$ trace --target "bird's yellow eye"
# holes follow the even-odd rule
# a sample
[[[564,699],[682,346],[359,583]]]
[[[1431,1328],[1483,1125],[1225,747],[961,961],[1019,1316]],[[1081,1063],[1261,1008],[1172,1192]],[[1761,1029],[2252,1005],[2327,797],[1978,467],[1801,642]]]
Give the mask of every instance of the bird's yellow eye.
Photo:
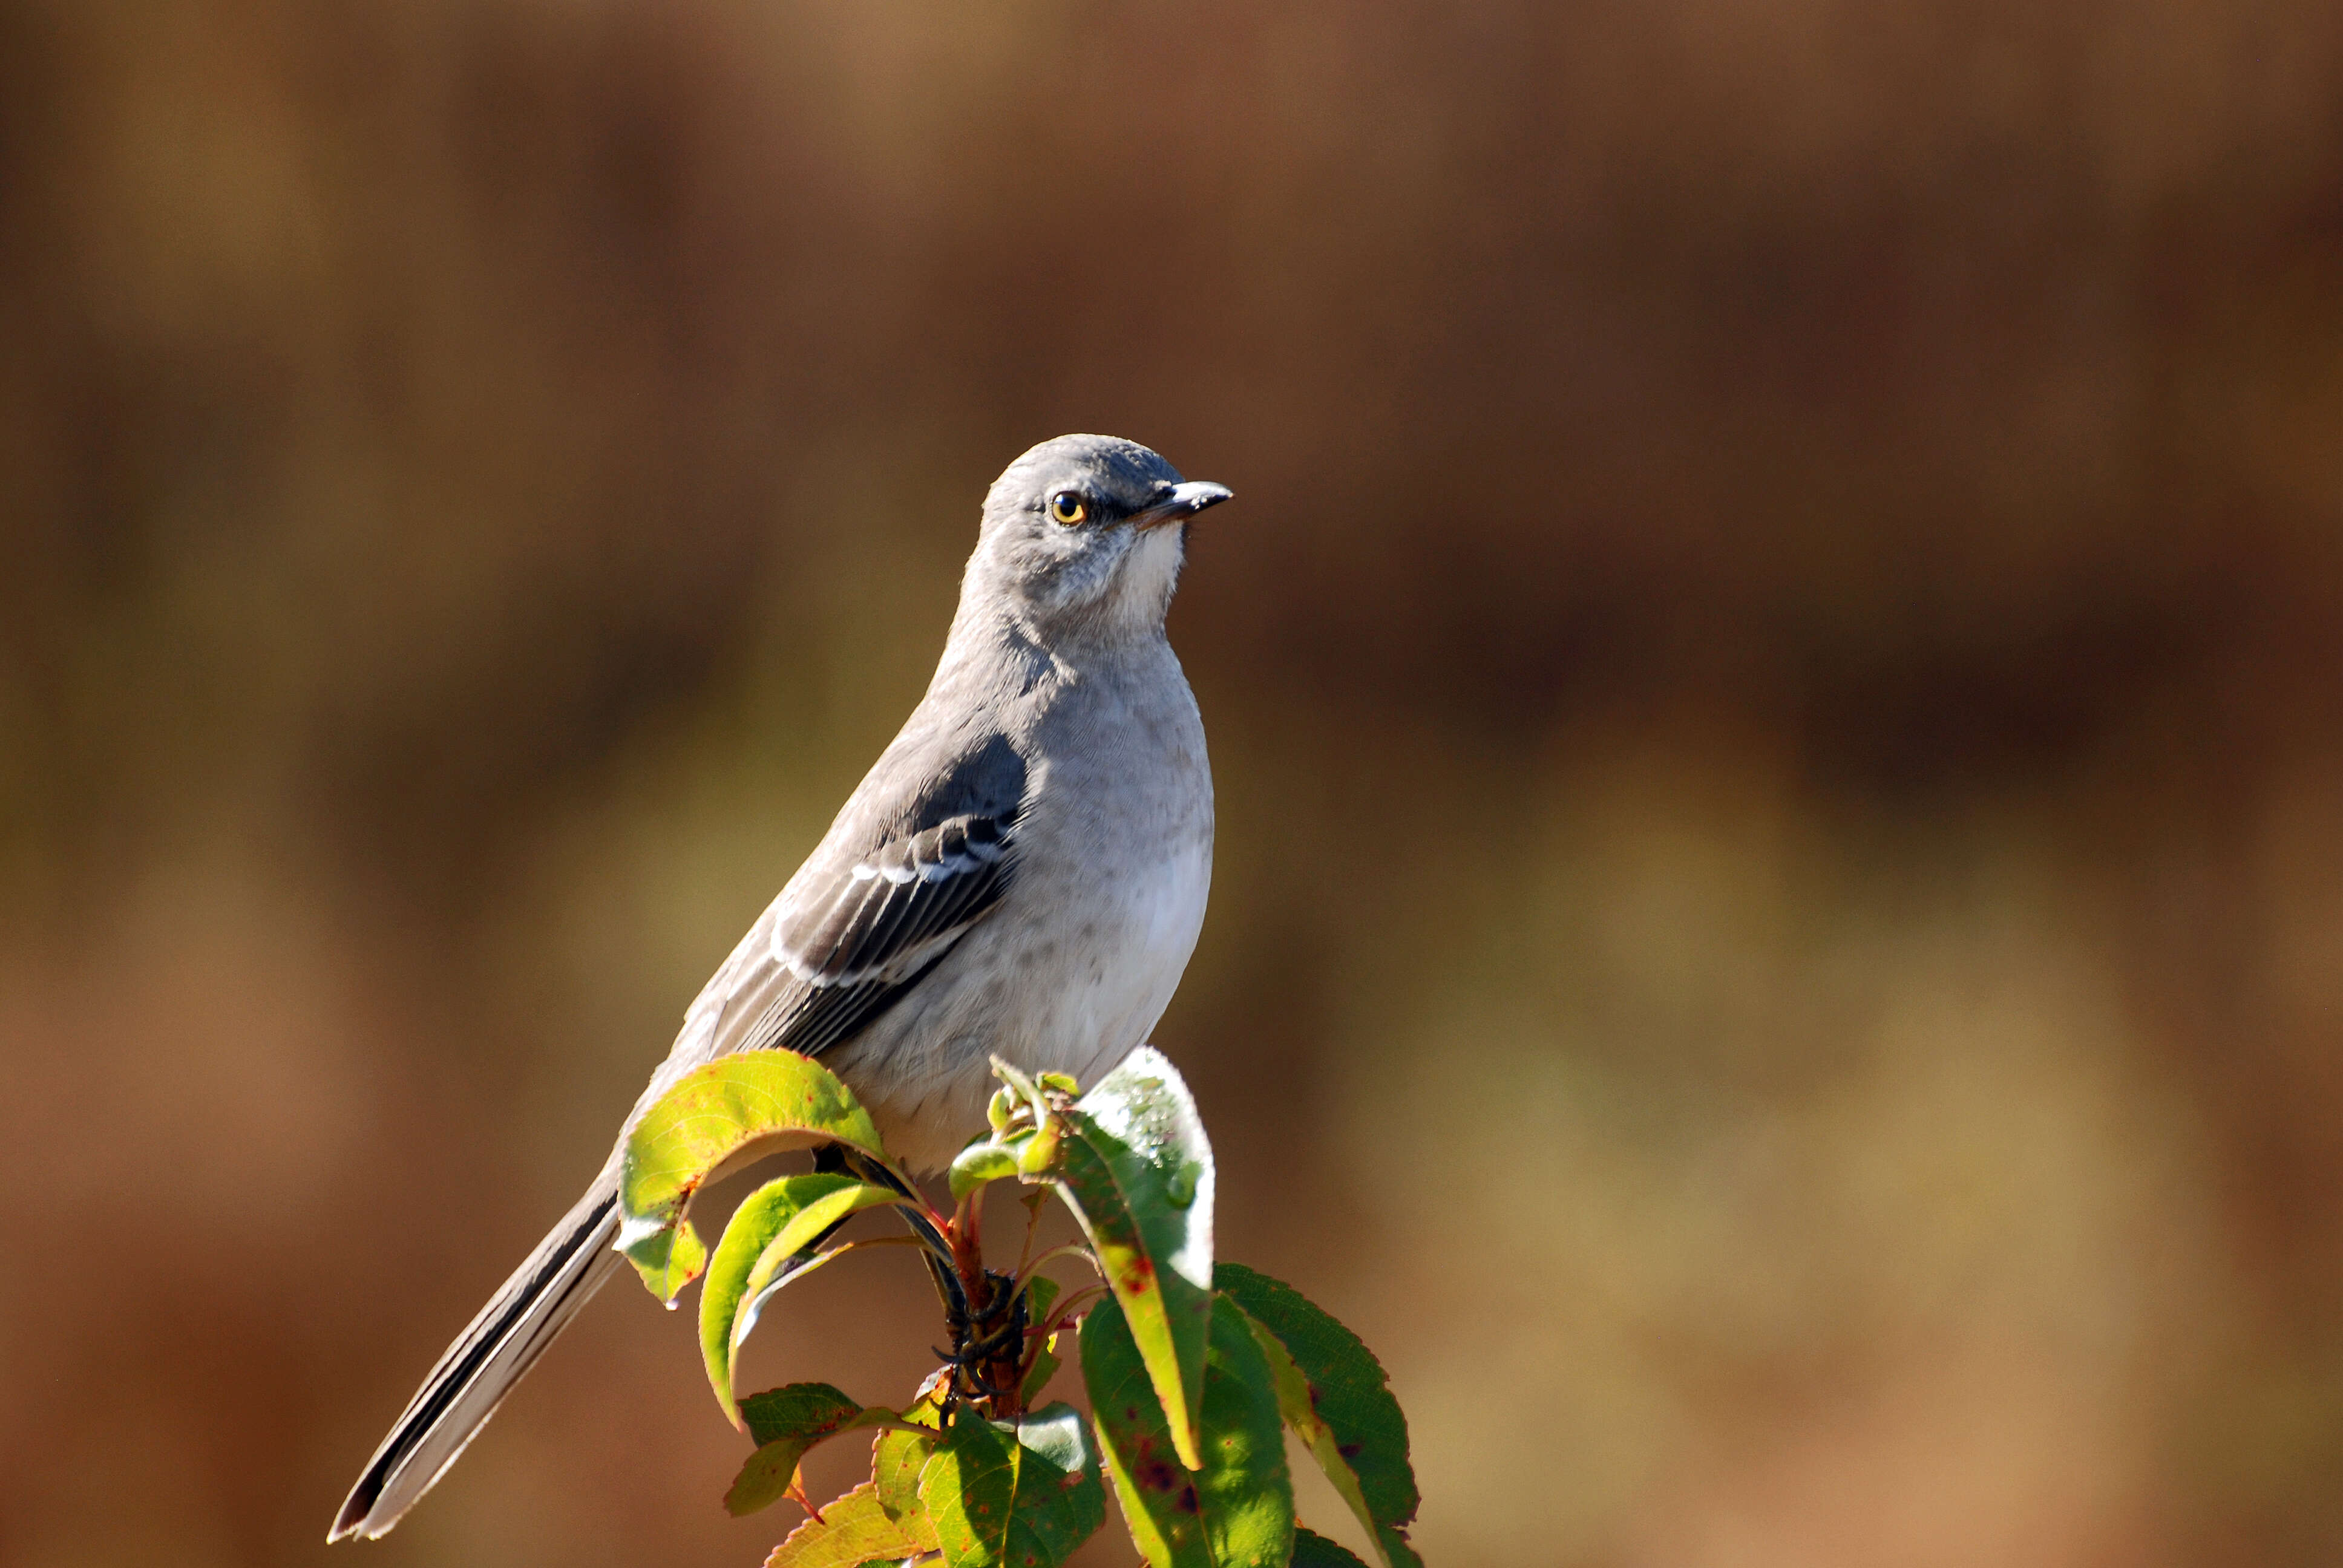
[[[1087,519],[1088,512],[1083,498],[1074,491],[1064,491],[1052,496],[1048,506],[1049,515],[1058,524],[1068,527],[1080,525]]]

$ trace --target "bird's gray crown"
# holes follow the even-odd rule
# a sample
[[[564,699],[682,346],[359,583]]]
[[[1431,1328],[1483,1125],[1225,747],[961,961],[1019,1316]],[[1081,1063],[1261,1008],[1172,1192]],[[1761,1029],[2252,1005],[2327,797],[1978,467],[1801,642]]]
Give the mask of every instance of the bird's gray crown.
[[[1180,473],[1157,452],[1128,439],[1095,435],[1067,435],[1036,445],[1013,461],[990,487],[984,508],[988,524],[1015,511],[1041,512],[1054,495],[1068,490],[1088,495],[1095,505],[1129,513],[1141,511],[1183,481]]]
[[[1004,613],[1054,639],[1089,634],[1159,633],[1183,561],[1186,521],[1231,494],[1219,485],[1188,481],[1159,454],[1132,441],[1097,435],[1069,435],[1039,444],[1013,461],[987,492],[979,544],[963,583],[962,617]]]

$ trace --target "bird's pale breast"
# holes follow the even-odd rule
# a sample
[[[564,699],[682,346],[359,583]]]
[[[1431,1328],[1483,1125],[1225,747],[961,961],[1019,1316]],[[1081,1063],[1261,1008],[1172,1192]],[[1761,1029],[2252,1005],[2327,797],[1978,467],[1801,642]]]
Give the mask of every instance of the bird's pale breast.
[[[1149,1036],[1177,987],[1200,931],[1210,888],[1213,803],[1200,716],[1167,646],[1161,668],[1118,687],[1078,681],[1041,698],[1030,719],[1048,765],[1040,770],[1017,834],[1014,881],[998,910],[971,930],[915,991],[837,1054],[834,1063],[871,1109],[890,1148],[919,1169],[938,1168],[982,1126],[982,1107],[993,1088],[988,1058],[996,1053],[1030,1071],[1065,1070],[1088,1084]],[[1086,745],[1050,744],[1063,730],[1080,730]]]

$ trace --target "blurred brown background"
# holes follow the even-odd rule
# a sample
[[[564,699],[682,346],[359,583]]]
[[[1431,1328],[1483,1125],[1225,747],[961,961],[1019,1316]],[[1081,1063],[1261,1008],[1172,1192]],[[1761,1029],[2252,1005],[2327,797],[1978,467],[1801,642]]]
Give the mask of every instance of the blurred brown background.
[[[1160,1040],[1192,1072],[1222,1155],[1222,1251],[1297,1281],[1381,1348],[1414,1422],[1426,1556],[1442,1564],[2291,1564],[2343,1559],[2343,14],[2310,1],[1639,0],[1335,6],[553,1],[0,6],[0,1561],[35,1565],[755,1563],[788,1520],[726,1521],[716,1502],[740,1451],[700,1387],[688,1322],[615,1287],[395,1537],[327,1557],[321,1533],[356,1468],[442,1344],[585,1180],[691,993],[809,845],[925,682],[988,479],[1029,442],[1071,428],[1131,435],[1241,496],[1203,527],[1173,626],[1213,737],[1223,824],[1212,919]],[[748,1375],[907,1392],[935,1329],[916,1278],[890,1256],[814,1281],[769,1319]]]

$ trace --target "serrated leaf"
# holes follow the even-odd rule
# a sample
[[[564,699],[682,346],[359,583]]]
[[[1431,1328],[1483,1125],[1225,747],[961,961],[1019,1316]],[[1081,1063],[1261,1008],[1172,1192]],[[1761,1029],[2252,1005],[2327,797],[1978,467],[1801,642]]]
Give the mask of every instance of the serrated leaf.
[[[740,1412],[751,1437],[761,1446],[802,1432],[833,1430],[866,1407],[831,1384],[809,1382],[789,1384],[749,1396],[740,1402]]]
[[[946,1563],[957,1568],[1055,1568],[1105,1523],[1105,1502],[1097,1465],[1078,1412],[1061,1402],[1032,1413],[1019,1422],[994,1424],[962,1406],[923,1471],[919,1488]]]
[[[899,1419],[893,1411],[874,1407],[856,1412],[838,1423],[779,1438],[761,1444],[744,1463],[724,1498],[724,1506],[736,1517],[761,1510],[789,1493],[805,1453],[820,1442],[846,1432],[894,1424]]]
[[[923,1514],[899,1521],[879,1507],[871,1483],[866,1483],[827,1504],[819,1518],[809,1518],[768,1556],[765,1568],[856,1568],[873,1562],[895,1562],[937,1550],[937,1539]]]
[[[699,1303],[699,1332],[704,1364],[720,1406],[737,1426],[740,1421],[732,1404],[738,1348],[752,1325],[778,1271],[799,1260],[827,1231],[856,1211],[901,1201],[893,1191],[838,1172],[788,1176],[759,1188],[736,1209],[708,1266]]]
[[[1282,1568],[1293,1542],[1293,1504],[1272,1372],[1242,1313],[1230,1303],[1216,1303],[1212,1312],[1201,1409],[1204,1465],[1192,1473],[1180,1462],[1164,1413],[1124,1314],[1110,1298],[1091,1309],[1082,1325],[1079,1351],[1106,1462],[1134,1543],[1152,1568]]]
[[[1141,1046],[1054,1123],[1065,1133],[1050,1175],[1081,1224],[1128,1323],[1168,1422],[1173,1451],[1190,1470],[1203,1463],[1197,1431],[1211,1318],[1214,1174],[1212,1156],[1192,1097],[1172,1063],[1151,1047]]]
[[[769,1391],[742,1402],[741,1412],[759,1446],[744,1464],[724,1499],[727,1510],[738,1517],[759,1510],[789,1493],[803,1454],[818,1443],[848,1432],[904,1425],[898,1412],[880,1407],[862,1407],[831,1385],[809,1382]]]
[[[1393,1568],[1423,1568],[1422,1560],[1413,1548],[1404,1530],[1388,1525],[1378,1526],[1374,1533],[1383,1562]]]
[[[737,1156],[830,1141],[843,1142],[881,1160],[885,1157],[875,1125],[848,1089],[828,1069],[798,1053],[775,1050],[738,1053],[692,1070],[662,1095],[629,1131],[621,1161],[618,1248],[634,1262],[649,1288],[665,1302],[706,1266],[705,1251],[685,1216],[693,1194],[713,1173]]]
[[[1282,1414],[1378,1544],[1384,1568],[1413,1568],[1420,1563],[1403,1533],[1418,1508],[1419,1495],[1410,1462],[1405,1420],[1380,1363],[1355,1334],[1290,1286],[1240,1264],[1223,1263],[1215,1269],[1215,1283],[1223,1299],[1236,1303],[1252,1325],[1275,1375]]]
[[[873,1486],[881,1507],[892,1517],[901,1518],[915,1514],[924,1521],[927,1514],[918,1491],[920,1473],[936,1449],[933,1437],[898,1429],[883,1432],[873,1444]],[[940,1421],[935,1406],[922,1402],[902,1412],[907,1422],[934,1431]]]
[[[1285,1425],[1298,1436],[1352,1513],[1374,1538],[1380,1568],[1423,1568],[1403,1529],[1377,1519],[1363,1498],[1351,1458],[1331,1427],[1315,1413],[1310,1383],[1282,1343],[1258,1321],[1247,1321],[1272,1370]]]
[[[1297,1525],[1291,1568],[1366,1568],[1360,1559],[1339,1543]]]

